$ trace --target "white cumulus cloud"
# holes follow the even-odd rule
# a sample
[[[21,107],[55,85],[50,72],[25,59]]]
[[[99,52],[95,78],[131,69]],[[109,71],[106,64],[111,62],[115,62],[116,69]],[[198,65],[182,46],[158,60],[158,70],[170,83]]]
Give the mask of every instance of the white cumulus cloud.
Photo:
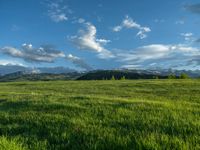
[[[152,30],[148,27],[142,26],[136,22],[131,18],[128,16],[127,15],[123,21],[122,21],[121,25],[120,25],[113,27],[113,31],[115,32],[119,32],[120,31],[124,28],[131,29],[135,29],[139,30],[137,34],[135,34],[141,38],[139,39],[143,39],[147,37],[147,34],[145,34],[149,32]]]
[[[86,28],[85,30],[81,30],[79,31],[79,35],[74,36],[70,37],[70,40],[80,49],[85,50],[89,50],[98,53],[98,56],[103,59],[107,58],[111,58],[114,57],[112,53],[104,47],[110,40],[102,39],[98,39],[96,36],[97,31],[95,26],[93,24],[86,22],[88,23],[84,23],[84,24]]]
[[[23,44],[21,48],[20,49],[9,46],[6,46],[2,48],[0,48],[0,52],[8,55],[9,56],[10,56],[23,59],[26,61],[31,62],[54,62],[55,59],[65,57],[65,54],[62,52],[58,50],[54,49],[54,47],[47,45],[40,46],[39,48],[36,48],[31,45],[33,44]]]

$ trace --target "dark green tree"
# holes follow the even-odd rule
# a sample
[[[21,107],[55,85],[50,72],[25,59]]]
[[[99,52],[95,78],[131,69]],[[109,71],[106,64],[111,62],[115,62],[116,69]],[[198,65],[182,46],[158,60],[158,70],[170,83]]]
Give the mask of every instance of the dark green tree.
[[[189,75],[188,75],[184,73],[182,73],[179,78],[182,79],[189,79],[190,78]]]

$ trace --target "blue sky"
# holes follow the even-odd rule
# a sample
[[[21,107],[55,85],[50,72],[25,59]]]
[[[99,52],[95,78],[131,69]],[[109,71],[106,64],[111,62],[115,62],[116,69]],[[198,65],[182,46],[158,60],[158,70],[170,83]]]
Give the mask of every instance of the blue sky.
[[[1,22],[0,33],[0,65],[12,64],[36,67],[51,67],[60,66],[85,70],[98,69],[103,69],[126,68],[133,69],[155,68],[194,69],[200,69],[200,32],[199,28],[200,22],[200,2],[197,0],[140,0],[87,0],[82,1],[80,0],[0,0],[0,18]]]

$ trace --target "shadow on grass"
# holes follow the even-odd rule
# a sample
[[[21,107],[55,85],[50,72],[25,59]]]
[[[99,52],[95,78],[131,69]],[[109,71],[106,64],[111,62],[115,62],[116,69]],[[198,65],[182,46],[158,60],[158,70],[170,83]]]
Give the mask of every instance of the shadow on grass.
[[[4,135],[14,137],[19,136],[26,140],[26,144],[30,146],[35,147],[39,141],[48,141],[47,144],[48,149],[54,148],[54,147],[63,149],[69,146],[69,141],[73,142],[72,141],[71,137],[73,133],[72,129],[76,126],[69,120],[73,117],[78,116],[85,113],[85,108],[77,106],[52,103],[42,104],[44,103],[37,103],[33,101],[27,101],[23,100],[21,101],[5,101],[0,104],[0,136]]]
[[[6,99],[0,99],[0,104],[6,102],[8,100]]]
[[[59,113],[59,112],[63,111],[71,113],[77,113],[77,115],[84,112],[85,108],[77,105],[72,105],[65,103],[66,104],[60,103],[51,103],[48,101],[46,102],[42,101],[36,102],[38,101],[31,101],[27,100],[15,101],[0,100],[0,111],[4,112],[8,112],[10,113],[15,112],[16,114],[18,113],[30,111],[51,113],[55,112]]]

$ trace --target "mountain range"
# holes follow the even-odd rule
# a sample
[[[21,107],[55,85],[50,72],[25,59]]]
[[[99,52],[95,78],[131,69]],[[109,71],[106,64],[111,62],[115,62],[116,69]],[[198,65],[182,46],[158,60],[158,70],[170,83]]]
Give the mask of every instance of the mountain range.
[[[114,77],[116,79],[126,78],[127,79],[153,79],[157,78],[164,79],[168,77],[168,75],[172,74],[178,77],[179,76],[183,73],[186,74],[192,78],[199,78],[200,76],[200,70],[178,70],[168,69],[164,70],[160,69],[146,69],[142,70],[137,69],[133,70],[124,69],[104,70],[95,70],[86,72],[82,71],[76,71],[78,70],[62,67],[44,67],[32,68],[23,66],[13,65],[0,65],[0,82],[5,81],[36,81],[63,80],[109,80]]]
[[[23,72],[27,74],[34,73],[32,74],[36,73],[34,74],[44,73],[59,74],[66,73],[77,72],[76,70],[68,68],[62,67],[43,67],[33,68],[24,66],[16,65],[11,65],[7,64],[9,65],[0,65],[0,76],[1,76],[17,72]]]

